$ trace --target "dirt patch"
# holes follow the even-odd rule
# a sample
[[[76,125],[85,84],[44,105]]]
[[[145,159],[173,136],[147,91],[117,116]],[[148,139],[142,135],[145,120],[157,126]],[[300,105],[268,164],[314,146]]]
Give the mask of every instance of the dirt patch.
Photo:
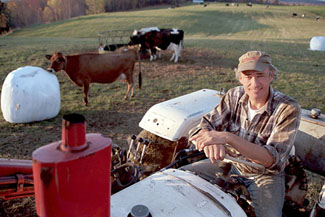
[[[34,197],[30,197],[30,198],[17,199],[4,201],[0,199],[0,216],[3,217],[37,217],[35,206],[35,202]]]
[[[8,126],[6,134],[3,131],[3,136],[0,142],[0,157],[5,158],[30,159],[34,150],[43,145],[60,140],[61,125],[61,121],[56,118],[42,122],[37,122],[25,124],[13,124]],[[119,101],[114,103],[111,110],[92,110],[87,112],[87,133],[93,132],[100,133],[114,139],[113,142],[125,148],[127,144],[126,138],[130,135],[139,133],[138,124],[142,117],[128,101]],[[152,78],[163,79],[171,76],[182,76],[185,74],[195,77],[197,72],[206,71],[210,71],[214,72],[218,67],[220,59],[216,58],[217,53],[213,51],[206,52],[200,49],[185,49],[178,63],[170,62],[169,59],[173,53],[167,51],[162,53],[162,58],[152,62],[144,59],[141,63],[141,69],[144,73],[144,82]],[[15,217],[19,216],[30,217],[36,217],[35,202],[34,197],[10,200],[5,201],[0,199],[0,217]],[[154,97],[143,98],[144,104],[149,100],[153,100],[159,102],[170,98],[169,93],[172,91],[167,88],[159,91],[165,96],[156,99]],[[42,128],[42,136],[37,136],[37,134],[33,134],[33,130],[37,128]],[[61,85],[68,81],[60,79]],[[119,87],[113,86],[109,89],[114,90]],[[33,63],[37,63],[37,60],[32,60]],[[90,91],[90,94],[97,94],[94,92]],[[142,109],[147,111],[147,106]],[[6,136],[9,132],[10,136]],[[65,76],[64,74],[58,76]]]

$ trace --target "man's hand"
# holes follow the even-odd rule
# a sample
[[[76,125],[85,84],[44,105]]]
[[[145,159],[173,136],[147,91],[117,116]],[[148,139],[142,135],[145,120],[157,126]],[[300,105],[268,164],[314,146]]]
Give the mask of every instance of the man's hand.
[[[189,139],[189,141],[196,145],[196,149],[198,149],[200,151],[205,150],[203,149],[207,146],[214,145],[222,145],[226,144],[226,140],[224,136],[224,132],[220,132],[212,130],[212,131],[205,130],[201,130],[199,133]]]
[[[216,160],[222,160],[225,156],[225,152],[226,148],[223,146],[226,144],[230,145],[242,155],[255,163],[260,164],[267,168],[273,164],[275,160],[266,148],[263,147],[254,143],[252,143],[242,138],[235,134],[224,131],[220,131],[212,130],[210,131],[202,129],[200,132],[190,138],[189,141],[193,143],[199,151],[203,150],[208,158],[213,162]]]
[[[207,158],[209,158],[212,163],[214,163],[218,160],[223,160],[225,157],[225,149],[224,145],[209,145],[204,147],[204,152]]]
[[[216,162],[216,160],[223,160],[225,156],[225,149],[224,145],[226,142],[224,137],[223,136],[223,132],[213,131],[201,130],[198,134],[190,138],[189,141],[193,143],[196,147],[196,149],[200,151],[204,150],[205,155],[210,159],[212,163]]]

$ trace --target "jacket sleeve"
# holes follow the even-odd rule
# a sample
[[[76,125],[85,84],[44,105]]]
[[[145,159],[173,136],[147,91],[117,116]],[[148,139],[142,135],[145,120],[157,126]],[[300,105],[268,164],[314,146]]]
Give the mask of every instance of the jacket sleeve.
[[[300,122],[301,112],[300,106],[296,103],[294,104],[283,104],[279,107],[277,111],[279,114],[275,123],[275,125],[265,147],[273,157],[275,160],[273,164],[268,168],[269,172],[279,171],[283,171],[284,167],[286,166],[286,162],[288,158],[296,137]]]

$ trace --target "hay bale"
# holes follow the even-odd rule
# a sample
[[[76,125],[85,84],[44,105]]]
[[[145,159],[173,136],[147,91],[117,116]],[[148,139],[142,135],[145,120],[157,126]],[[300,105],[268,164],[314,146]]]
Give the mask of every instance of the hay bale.
[[[5,120],[11,123],[26,123],[36,121],[41,121],[55,117],[59,113],[60,107],[60,89],[57,77],[53,74],[39,67],[25,66],[26,67],[21,67],[9,73],[6,78],[2,87],[1,98],[1,108]]]
[[[312,37],[312,39],[310,41],[310,50],[317,51],[325,51],[325,36],[314,36],[316,37]]]

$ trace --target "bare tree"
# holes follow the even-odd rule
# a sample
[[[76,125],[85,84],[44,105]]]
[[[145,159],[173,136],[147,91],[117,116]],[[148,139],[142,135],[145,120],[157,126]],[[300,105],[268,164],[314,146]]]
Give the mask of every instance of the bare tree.
[[[86,14],[94,14],[101,13],[105,12],[105,0],[85,0],[85,4],[87,9],[86,10]]]
[[[9,0],[8,5],[8,9],[10,18],[12,18],[13,22],[17,27],[21,27],[33,24],[43,23],[56,21],[65,19],[69,19],[73,17],[88,14],[93,14],[102,13],[108,11],[113,11],[126,10],[138,8],[142,8],[147,6],[165,3],[169,4],[177,2],[177,3],[181,3],[188,0]]]
[[[5,3],[4,3],[0,1],[0,34],[7,32],[10,30],[9,19],[9,15],[8,10]]]

